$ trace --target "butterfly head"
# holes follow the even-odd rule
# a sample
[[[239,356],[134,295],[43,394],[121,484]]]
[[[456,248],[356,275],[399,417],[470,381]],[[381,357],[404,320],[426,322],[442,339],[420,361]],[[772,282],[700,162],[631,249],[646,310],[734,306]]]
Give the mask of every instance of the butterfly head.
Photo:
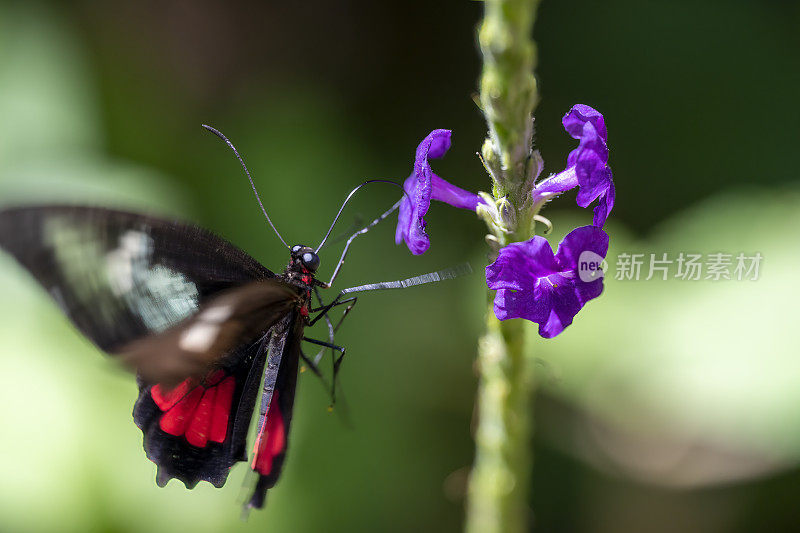
[[[289,265],[303,268],[311,273],[315,273],[319,266],[320,260],[318,256],[311,247],[300,245],[296,245],[291,248],[291,261]]]

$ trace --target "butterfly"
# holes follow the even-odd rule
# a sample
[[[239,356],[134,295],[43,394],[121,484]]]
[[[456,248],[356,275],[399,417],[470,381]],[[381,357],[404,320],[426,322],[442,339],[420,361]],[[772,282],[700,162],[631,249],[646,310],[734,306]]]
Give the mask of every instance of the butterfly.
[[[318,280],[319,254],[346,204],[356,191],[371,180],[356,187],[345,200],[327,234],[316,248],[303,245],[289,246],[289,261],[283,273],[273,272],[228,241],[198,226],[173,220],[105,208],[62,205],[26,206],[0,209],[0,248],[11,254],[38,281],[78,329],[99,348],[136,372],[139,391],[132,418],[143,433],[143,446],[148,458],[157,465],[156,484],[163,486],[174,477],[192,489],[200,480],[222,487],[234,463],[248,460],[247,436],[260,391],[261,399],[249,467],[258,477],[247,508],[261,508],[280,475],[286,455],[299,363],[301,359],[319,375],[316,362],[304,354],[301,346],[304,341],[339,353],[334,360],[334,381],[345,350],[333,343],[333,335],[357,300],[347,294],[364,291],[408,287],[461,275],[466,269],[449,269],[399,281],[375,283],[346,289],[325,306],[318,291],[332,286],[352,242],[395,210],[399,203],[349,237],[329,283]],[[264,215],[283,244],[287,245],[270,220],[242,158],[227,138],[215,129],[205,126],[228,144],[243,166]],[[327,342],[304,337],[304,329],[322,319],[327,323],[329,335]],[[347,305],[336,327],[330,321],[329,312],[341,305]]]

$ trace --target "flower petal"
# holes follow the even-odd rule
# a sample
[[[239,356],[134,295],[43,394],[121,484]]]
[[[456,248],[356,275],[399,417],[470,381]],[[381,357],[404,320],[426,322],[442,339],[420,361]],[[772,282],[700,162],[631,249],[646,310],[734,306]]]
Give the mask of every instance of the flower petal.
[[[514,243],[501,249],[495,262],[485,268],[488,288],[497,290],[494,302],[494,312],[498,319],[524,318],[539,324],[539,333],[542,337],[551,338],[559,334],[572,323],[574,317],[588,301],[599,296],[604,288],[602,278],[585,281],[581,279],[579,269],[581,261],[602,261],[607,254],[609,239],[607,234],[600,228],[590,225],[574,229],[561,242],[555,255],[547,241],[542,237],[535,237],[526,242]],[[581,255],[587,252],[592,253],[587,257]]]
[[[494,302],[494,310],[496,317],[500,320],[504,320],[516,318],[522,318],[538,323],[546,322],[552,310],[552,298],[549,292],[541,290],[539,281],[532,290],[522,291],[503,289],[497,291]]]
[[[443,129],[438,129],[432,131],[418,146],[416,152],[414,169],[414,173],[417,179],[426,180],[429,182],[432,171],[427,157],[438,158],[442,158],[451,145],[451,139],[452,131]]]
[[[575,139],[581,139],[583,133],[584,125],[588,122],[592,123],[598,133],[604,141],[607,141],[607,131],[602,114],[590,106],[583,104],[576,104],[570,110],[562,119],[563,128]]]
[[[556,275],[547,279],[553,284],[549,289],[550,294],[549,298],[552,303],[551,310],[546,321],[539,321],[539,334],[544,338],[552,338],[559,334],[568,326],[572,324],[574,317],[580,310],[583,306],[578,297],[575,291],[572,279]]]
[[[594,209],[593,224],[599,227],[603,226],[614,205],[613,176],[608,165],[609,153],[607,145],[607,131],[603,117],[599,112],[588,106],[578,103],[563,117],[562,122],[567,132],[574,138],[580,141],[579,146],[570,153],[567,160],[567,171],[573,167],[580,187],[576,200],[577,204],[582,207],[587,207],[597,199],[600,205]]]
[[[605,194],[602,195],[598,204],[593,210],[593,225],[599,228],[602,228],[610,213],[614,205],[615,199],[615,187],[612,181],[609,187]]]
[[[552,199],[561,194],[578,186],[578,180],[574,165],[559,173],[549,177],[535,185],[532,194],[532,202],[534,206]]]
[[[499,251],[498,258],[491,264],[486,267],[486,277],[489,288],[494,290],[503,289],[508,289],[521,291],[532,290],[538,279],[558,272],[559,268],[550,245],[547,240],[540,236],[536,236],[528,241],[515,243],[504,247]]]
[[[523,318],[539,324],[539,334],[545,338],[551,338],[562,332],[565,327],[569,326],[583,305],[569,280],[557,274],[538,280],[531,290],[515,290],[504,289],[497,291],[494,302],[494,313],[500,321],[515,318]]]
[[[411,252],[415,255],[423,254],[430,247],[430,241],[425,229],[424,215],[428,209],[431,200],[426,203],[420,200],[419,187],[415,188],[418,184],[416,177],[412,175],[404,183],[405,194],[401,202],[398,213],[398,222],[396,230],[395,240],[398,245],[404,241]]]
[[[560,271],[577,271],[579,258],[585,252],[592,252],[601,258],[605,258],[607,254],[609,243],[609,237],[603,230],[592,225],[576,228],[563,238],[559,244],[555,259],[558,264]]]
[[[599,278],[591,282],[587,283],[581,281],[575,284],[575,294],[580,304],[581,308],[589,301],[600,296],[604,288],[603,279]]]
[[[607,164],[608,157],[606,148],[599,146],[600,140],[583,143],[569,154],[568,159],[569,168],[574,168],[580,189],[577,196],[576,201],[580,207],[587,207],[607,190],[612,176]]]
[[[560,243],[555,257],[562,271],[570,271],[574,273],[572,282],[575,293],[581,307],[588,301],[597,297],[602,293],[603,287],[602,277],[588,282],[582,279],[580,275],[580,261],[600,261],[607,256],[609,241],[608,235],[601,229],[592,225],[577,228],[570,232]],[[592,255],[580,257],[589,251]]]
[[[430,247],[430,240],[426,232],[424,217],[430,207],[431,200],[435,199],[460,208],[475,210],[481,201],[479,196],[452,185],[432,172],[428,159],[443,157],[451,145],[451,130],[438,129],[431,132],[417,147],[413,173],[404,183],[405,194],[400,206],[395,238],[397,244],[405,241],[410,251],[416,255],[424,253]]]
[[[472,210],[474,211],[483,200],[477,195],[449,183],[434,173],[431,173],[432,199],[444,202],[454,207]]]
[[[419,255],[427,251],[430,245],[430,241],[425,229],[425,222],[412,200],[415,192],[412,188],[416,180],[414,176],[410,176],[404,183],[404,190],[407,192],[401,202],[398,212],[398,223],[396,229],[395,241],[398,245],[405,241],[410,251],[415,255]]]
[[[428,157],[433,158],[442,158],[451,146],[451,139],[452,131],[444,129],[436,129],[431,132],[420,144],[417,149],[417,160],[424,159]]]

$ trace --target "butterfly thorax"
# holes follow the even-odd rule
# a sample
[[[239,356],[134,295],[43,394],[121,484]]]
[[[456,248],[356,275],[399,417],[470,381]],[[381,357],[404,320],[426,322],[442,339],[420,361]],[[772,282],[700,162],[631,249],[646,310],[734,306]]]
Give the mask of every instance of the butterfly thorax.
[[[315,273],[319,265],[319,258],[312,248],[302,245],[296,245],[291,248],[290,259],[282,277],[285,281],[303,289],[306,296],[301,306],[301,314],[307,315],[307,307],[311,297],[311,291],[315,285],[320,285],[315,279]]]

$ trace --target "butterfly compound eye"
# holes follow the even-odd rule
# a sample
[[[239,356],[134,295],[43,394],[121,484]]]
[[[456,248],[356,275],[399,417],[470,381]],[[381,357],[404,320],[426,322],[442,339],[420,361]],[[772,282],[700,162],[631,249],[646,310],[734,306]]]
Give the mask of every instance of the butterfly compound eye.
[[[301,245],[296,245],[291,248],[292,255],[293,254],[297,255],[296,254],[304,247]]]
[[[310,271],[315,272],[320,264],[320,260],[317,254],[313,252],[307,252],[302,255],[301,259],[304,266]]]

